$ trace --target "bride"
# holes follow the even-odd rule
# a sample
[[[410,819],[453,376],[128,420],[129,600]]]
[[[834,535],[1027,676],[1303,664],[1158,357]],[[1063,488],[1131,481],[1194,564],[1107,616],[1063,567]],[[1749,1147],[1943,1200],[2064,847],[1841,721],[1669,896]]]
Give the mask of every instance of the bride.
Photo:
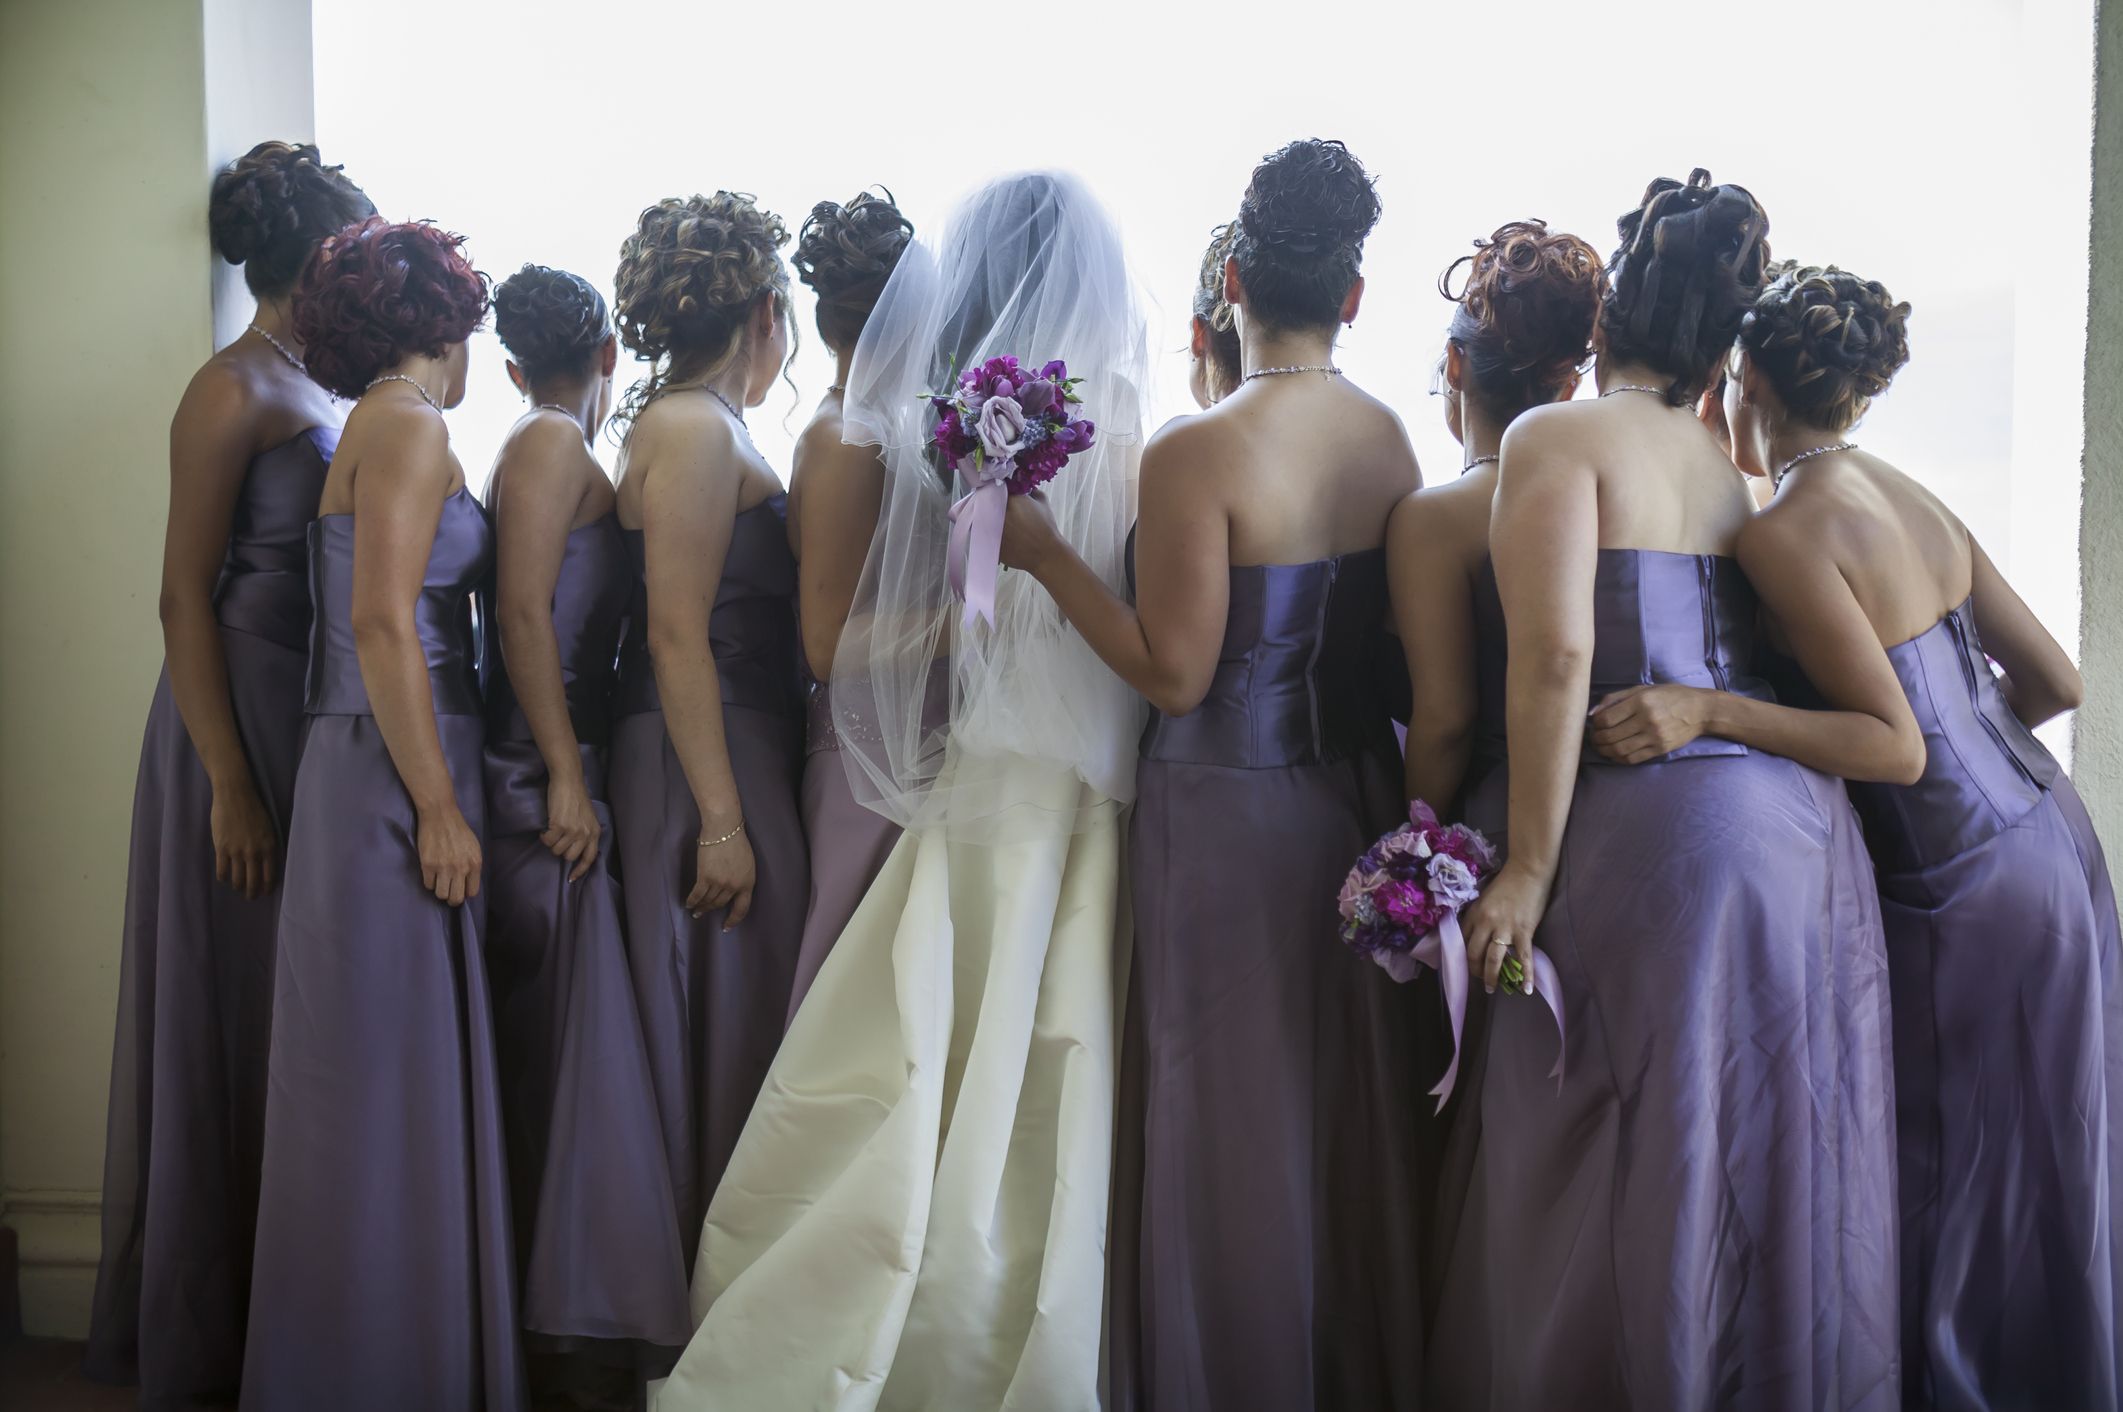
[[[1044,490],[1062,532],[1118,592],[1133,505],[1147,359],[1145,328],[1111,219],[1073,177],[1029,173],[989,183],[960,206],[940,241],[907,252],[859,341],[845,398],[846,440],[880,445],[888,470],[884,504],[830,685],[854,792],[906,830],[798,1010],[707,1215],[691,1292],[698,1329],[669,1379],[651,1392],[655,1412],[713,1408],[1095,1409],[1097,1399],[1117,1005],[1127,970],[1119,811],[1131,799],[1140,707],[1025,574],[1002,574],[992,625],[965,625],[944,579],[952,484],[927,451],[934,418],[922,396],[992,356],[1065,360],[1099,434]]]

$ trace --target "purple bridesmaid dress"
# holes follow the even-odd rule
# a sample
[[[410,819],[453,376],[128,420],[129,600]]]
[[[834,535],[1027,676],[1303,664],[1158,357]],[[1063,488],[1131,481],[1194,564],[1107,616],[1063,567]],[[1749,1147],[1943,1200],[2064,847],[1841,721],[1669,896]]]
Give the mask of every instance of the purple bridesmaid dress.
[[[1334,897],[1357,855],[1405,816],[1388,709],[1373,672],[1386,605],[1385,554],[1376,549],[1307,564],[1232,568],[1225,642],[1208,696],[1187,717],[1154,717],[1144,735],[1130,852],[1136,941],[1124,1028],[1110,1250],[1109,1406],[1119,1412],[1195,1409],[1388,1410],[1417,1407],[1424,1340],[1417,1279],[1418,1221],[1428,1182],[1420,1152],[1434,1078],[1416,1041],[1432,988],[1400,985],[1338,942]]]
[[[621,897],[611,863],[613,840],[604,763],[617,649],[633,582],[633,568],[616,517],[608,515],[569,534],[552,602],[562,677],[588,792],[605,832],[597,861],[580,880],[539,840],[547,821],[547,769],[507,677],[495,634],[488,634],[486,952],[500,1065],[516,1243],[523,1265],[524,1328],[559,1339],[618,1339],[679,1348],[690,1334],[686,1282],[647,1054],[627,957]]]
[[[1781,758],[1705,738],[1653,764],[1609,766],[1587,747],[1578,776],[1552,902],[1537,939],[1558,969],[1569,1021],[1567,1066],[1558,1091],[1555,1024],[1538,999],[1492,997],[1464,1068],[1438,1227],[1446,1244],[1431,1315],[1427,1390],[1432,1406],[1456,1409],[1892,1408],[1899,1402],[1892,1101],[1886,961],[1874,884],[1855,815],[1837,783]],[[1757,602],[1732,559],[1635,550],[1599,551],[1592,698],[1632,684],[1673,681],[1766,695],[1750,675]],[[1476,784],[1468,815],[1488,830],[1501,823],[1498,769]]]
[[[629,627],[621,646],[610,779],[632,972],[661,1123],[685,1265],[690,1270],[707,1207],[785,1029],[808,893],[807,853],[798,800],[804,733],[795,611],[796,567],[785,531],[786,497],[778,495],[737,515],[711,615],[710,637],[721,693],[727,748],[758,873],[751,913],[739,927],[725,931],[721,909],[695,920],[683,906],[695,876],[701,823],[694,797],[666,731],[644,629],[647,611],[643,533],[623,531],[636,571]]]
[[[901,835],[898,825],[858,801],[851,786],[833,717],[829,685],[806,675],[806,753],[801,786],[801,816],[809,853],[810,891],[787,1018],[792,1021],[814,978]]]
[[[85,1367],[96,1380],[139,1384],[141,1407],[155,1409],[235,1396],[242,1367],[265,1104],[279,891],[251,901],[214,880],[210,783],[175,706],[166,668],[151,703],[136,788],[103,1188],[102,1245]],[[339,431],[317,426],[255,457],[239,490],[226,559],[214,595],[234,716],[257,790],[283,842],[287,838],[303,724],[302,702],[310,620],[307,538]]]
[[[281,918],[261,1199],[242,1402],[246,1412],[520,1409],[525,1403],[516,1313],[501,1105],[483,950],[484,910],[479,899],[451,909],[422,887],[414,811],[370,710],[351,629],[355,523],[351,514],[319,517],[310,529],[312,598],[317,607],[308,677],[309,725],[295,797]],[[483,835],[482,724],[470,595],[491,561],[491,532],[479,504],[462,489],[445,502],[416,612],[444,754],[465,819]]]
[[[1924,633],[1887,651],[1927,738],[1928,766],[1916,785],[1851,784],[1878,870],[1892,987],[1901,1198],[1902,1346],[1909,1405],[1948,1409],[2117,1408],[2123,1264],[2115,1223],[2123,1190],[2123,998],[2117,906],[2100,845],[2072,784],[2003,700],[1966,603]]]

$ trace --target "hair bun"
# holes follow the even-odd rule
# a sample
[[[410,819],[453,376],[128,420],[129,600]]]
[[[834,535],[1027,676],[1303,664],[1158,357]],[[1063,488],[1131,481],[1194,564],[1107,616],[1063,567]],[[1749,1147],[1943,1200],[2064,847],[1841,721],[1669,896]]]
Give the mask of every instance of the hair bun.
[[[496,333],[504,347],[531,380],[553,375],[583,373],[610,333],[605,300],[585,279],[570,272],[528,263],[496,287],[493,300]]]
[[[1475,395],[1493,412],[1508,420],[1527,408],[1557,399],[1590,358],[1593,332],[1606,283],[1600,259],[1592,247],[1574,235],[1550,232],[1542,220],[1508,222],[1485,240],[1476,240],[1476,252],[1457,261],[1440,276],[1440,293],[1459,304],[1449,337],[1462,348]],[[1464,265],[1467,277],[1459,295],[1451,291],[1451,277]]]
[[[1745,319],[1738,339],[1793,414],[1812,424],[1840,432],[1856,422],[1909,360],[1907,326],[1911,305],[1895,301],[1883,285],[1831,266],[1795,268],[1783,274],[1763,293]]]
[[[1600,323],[1605,355],[1618,362],[1643,362],[1669,377],[1668,398],[1676,404],[1691,401],[1703,392],[1764,282],[1769,220],[1750,192],[1738,185],[1714,185],[1706,169],[1696,168],[1685,183],[1662,177],[1650,183],[1639,206],[1618,219],[1619,245],[1609,266],[1610,284]]]
[[[315,145],[272,141],[261,143],[217,174],[210,192],[208,218],[210,238],[216,252],[228,263],[243,266],[250,289],[261,297],[277,296],[290,290],[310,254],[323,239],[376,212],[364,193],[343,175],[341,167],[325,165]]]
[[[760,208],[749,194],[718,191],[714,195],[667,199],[642,211],[636,231],[624,242],[615,283],[617,322],[621,340],[636,354],[655,360],[719,345],[731,337],[743,312],[762,294],[787,291],[787,274],[778,253],[789,237],[779,217]]]
[[[1240,224],[1248,238],[1260,246],[1299,257],[1319,256],[1362,244],[1376,225],[1382,211],[1373,180],[1341,141],[1312,139],[1291,143],[1258,166],[1240,207]]]
[[[881,195],[866,191],[844,204],[823,200],[813,207],[798,236],[793,262],[799,276],[818,298],[817,318],[822,336],[835,348],[844,348],[859,336],[862,328],[914,234],[914,227],[897,206],[889,189],[880,188]]]

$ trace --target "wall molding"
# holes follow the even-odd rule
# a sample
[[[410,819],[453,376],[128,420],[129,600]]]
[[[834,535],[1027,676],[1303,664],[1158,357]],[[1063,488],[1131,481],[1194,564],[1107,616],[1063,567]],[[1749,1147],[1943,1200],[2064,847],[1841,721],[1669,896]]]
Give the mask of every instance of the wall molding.
[[[18,1237],[20,1294],[25,1332],[34,1337],[85,1338],[101,1244],[102,1193],[94,1190],[0,1189],[0,1220],[12,1228]]]

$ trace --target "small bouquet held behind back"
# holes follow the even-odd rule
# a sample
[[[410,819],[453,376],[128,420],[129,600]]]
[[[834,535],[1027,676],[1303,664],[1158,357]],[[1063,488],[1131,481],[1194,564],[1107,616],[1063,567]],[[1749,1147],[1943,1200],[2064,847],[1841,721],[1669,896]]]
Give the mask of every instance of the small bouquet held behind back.
[[[1443,825],[1428,803],[1418,799],[1409,805],[1410,821],[1383,836],[1360,856],[1344,883],[1337,900],[1343,942],[1402,982],[1413,979],[1422,965],[1437,970],[1447,1003],[1454,1053],[1442,1080],[1431,1090],[1441,1110],[1455,1086],[1469,980],[1468,960],[1458,917],[1497,869],[1496,850],[1480,832],[1462,824]],[[1504,962],[1499,983],[1506,994],[1539,993],[1555,1016],[1560,1039],[1564,1025],[1561,989],[1551,960],[1536,948],[1530,977],[1514,953]],[[1561,1051],[1550,1077],[1562,1078]]]
[[[1035,372],[1008,355],[992,358],[960,375],[950,392],[925,394],[939,418],[931,440],[946,470],[966,473],[972,491],[951,506],[946,568],[952,593],[965,603],[964,624],[970,626],[977,616],[992,625],[1001,540],[1008,497],[1030,493],[1054,478],[1069,459],[1095,445],[1096,424],[1070,410],[1082,404],[1076,390],[1084,379],[1070,376],[1063,360],[1052,360]]]

